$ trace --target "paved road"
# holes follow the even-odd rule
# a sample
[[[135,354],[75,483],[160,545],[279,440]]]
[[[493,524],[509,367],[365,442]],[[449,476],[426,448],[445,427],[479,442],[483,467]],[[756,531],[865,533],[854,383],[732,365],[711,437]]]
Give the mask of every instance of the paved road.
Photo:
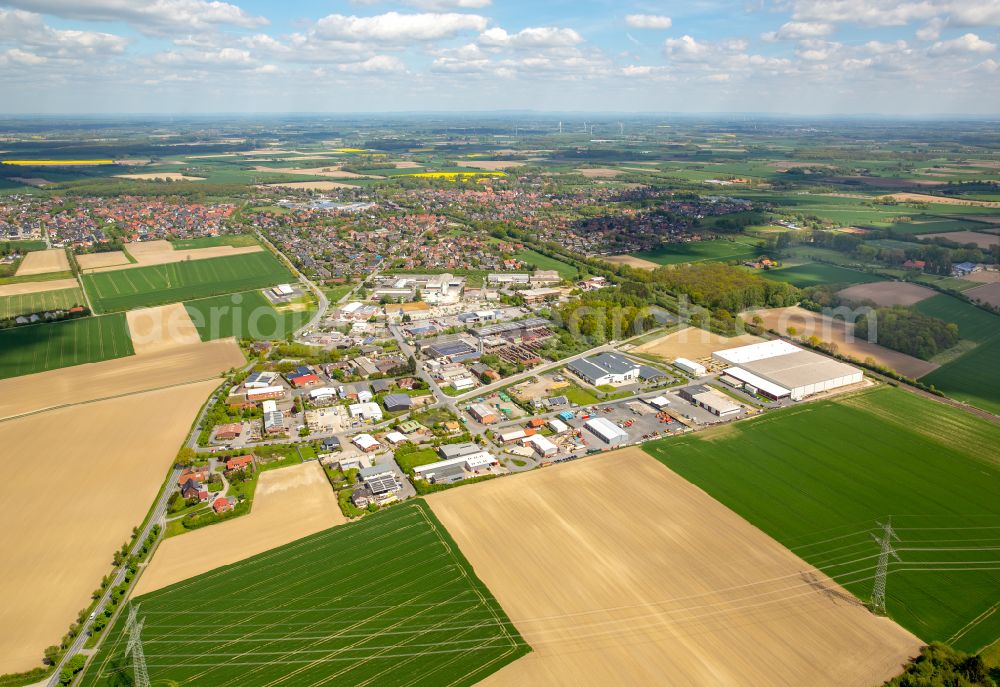
[[[322,290],[310,280],[279,250],[265,237],[261,231],[256,230],[256,234],[259,240],[263,243],[285,263],[291,271],[295,274],[299,281],[306,285],[317,297],[319,306],[313,317],[306,323],[294,332],[294,336],[298,336],[303,331],[309,328],[316,326],[325,316],[330,305],[330,301]]]
[[[168,500],[172,491],[173,486],[179,478],[181,470],[175,467],[168,478],[167,486],[160,495],[151,515],[137,537],[129,553],[134,556],[140,551],[154,524],[160,524],[162,537]],[[50,687],[57,687],[59,683],[59,675],[64,664],[74,655],[81,651],[88,638],[92,622],[89,617],[84,622],[79,633],[56,666],[52,676],[47,683]],[[122,565],[105,591],[95,608],[97,612],[106,607],[114,588],[124,581],[126,566]],[[130,597],[127,592],[116,612],[116,616],[124,607],[124,601]],[[115,620],[113,616],[107,627]]]

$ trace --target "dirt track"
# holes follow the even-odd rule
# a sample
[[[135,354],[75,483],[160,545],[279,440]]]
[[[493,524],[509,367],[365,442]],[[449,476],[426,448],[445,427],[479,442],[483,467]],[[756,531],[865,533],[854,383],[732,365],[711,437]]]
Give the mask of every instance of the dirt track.
[[[198,344],[202,341],[182,302],[169,305],[128,311],[126,317],[134,349],[137,356],[143,356],[194,344]]]
[[[146,514],[195,415],[216,384],[216,380],[48,412],[0,423],[0,443],[4,448],[4,478],[0,503],[0,516],[5,528],[0,574],[0,673],[24,670],[40,665],[44,648],[59,641],[104,575],[110,572],[112,555]]]
[[[345,522],[334,493],[318,462],[311,462],[291,467],[265,472],[260,475],[251,513],[240,518],[173,537],[163,542],[137,585],[136,595],[143,594],[231,563],[238,561]]]
[[[0,297],[38,293],[79,287],[79,283],[74,279],[61,279],[55,280],[36,282],[24,282],[4,285],[0,285]]]
[[[234,339],[226,339],[179,347],[144,356],[135,356],[59,369],[0,381],[0,419],[62,405],[78,403],[218,377],[219,373],[244,364],[245,360]]]
[[[888,619],[873,616],[841,588],[755,528],[635,447],[603,456],[430,495],[428,502],[534,651],[480,683],[484,687],[521,687],[528,685],[599,687],[662,685],[749,687],[872,687],[898,672],[901,664],[916,653],[921,642]]]
[[[15,273],[16,277],[30,276],[55,272],[69,271],[70,267],[65,250],[61,249],[47,249],[49,250],[34,251],[27,253]]]
[[[795,306],[794,307],[759,310],[754,312],[762,317],[765,327],[785,335],[789,326],[796,329],[795,337],[806,338],[812,335],[818,336],[822,341],[835,343],[839,353],[850,356],[862,361],[870,357],[880,364],[885,365],[908,377],[918,379],[936,369],[938,365],[859,339],[849,342],[849,332],[847,324],[842,320],[829,317]]]

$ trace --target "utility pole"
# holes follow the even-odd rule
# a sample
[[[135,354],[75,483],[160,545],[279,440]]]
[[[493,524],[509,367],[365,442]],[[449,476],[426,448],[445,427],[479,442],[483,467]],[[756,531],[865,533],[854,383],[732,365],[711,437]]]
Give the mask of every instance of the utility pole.
[[[130,607],[127,623],[128,641],[125,656],[132,655],[134,672],[134,687],[150,687],[150,683],[141,638],[141,633],[145,620],[137,621],[137,615],[140,604],[136,604]]]
[[[886,614],[886,601],[885,597],[889,555],[901,562],[900,558],[893,547],[892,540],[900,541],[892,528],[891,515],[885,524],[877,523],[882,529],[882,538],[872,534],[873,539],[880,545],[881,549],[877,564],[875,580],[871,600],[872,611],[877,614]]]

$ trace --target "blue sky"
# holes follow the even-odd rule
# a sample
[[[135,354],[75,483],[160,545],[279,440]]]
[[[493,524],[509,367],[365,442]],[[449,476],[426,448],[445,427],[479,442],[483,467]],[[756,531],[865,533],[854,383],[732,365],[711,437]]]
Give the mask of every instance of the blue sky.
[[[810,114],[1000,114],[1000,0],[696,0],[692,2],[612,2],[608,0],[401,0],[307,1],[223,0],[0,0],[0,112],[13,113],[140,112],[144,113],[255,112],[459,111],[525,109],[545,111],[762,112]]]

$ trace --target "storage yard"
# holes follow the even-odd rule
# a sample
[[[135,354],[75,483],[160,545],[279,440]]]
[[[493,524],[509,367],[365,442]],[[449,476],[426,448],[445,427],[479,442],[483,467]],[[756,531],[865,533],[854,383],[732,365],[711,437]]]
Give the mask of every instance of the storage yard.
[[[660,684],[666,674],[677,684],[773,685],[835,687],[871,687],[894,675],[921,643],[888,619],[873,616],[833,582],[701,491],[634,448],[430,496],[428,502],[534,651],[480,683],[485,687],[536,685],[595,686]],[[532,523],[518,528],[516,538],[498,522]]]

